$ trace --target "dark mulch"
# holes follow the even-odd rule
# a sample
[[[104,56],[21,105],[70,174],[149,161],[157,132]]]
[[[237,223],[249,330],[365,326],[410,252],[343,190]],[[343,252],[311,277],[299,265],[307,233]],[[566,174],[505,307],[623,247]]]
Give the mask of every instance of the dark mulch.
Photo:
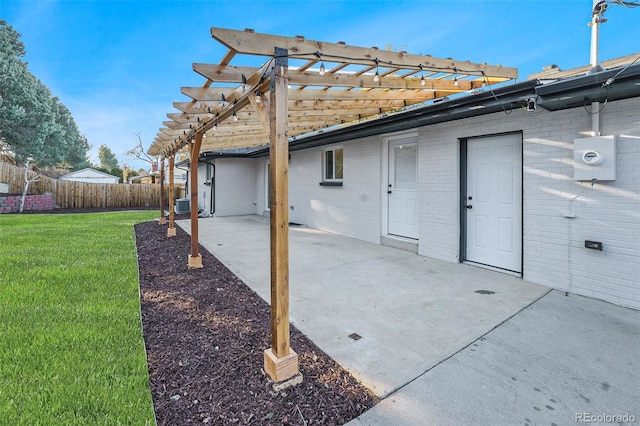
[[[197,424],[306,425],[341,425],[356,417],[377,403],[377,397],[364,387],[297,329],[291,326],[291,346],[299,354],[300,368],[304,378],[301,384],[279,392],[274,391],[263,371],[263,351],[271,346],[269,305],[201,246],[204,269],[187,269],[190,237],[178,227],[177,237],[166,238],[167,228],[153,221],[136,225],[135,230],[138,251],[143,330],[154,406],[159,425]]]

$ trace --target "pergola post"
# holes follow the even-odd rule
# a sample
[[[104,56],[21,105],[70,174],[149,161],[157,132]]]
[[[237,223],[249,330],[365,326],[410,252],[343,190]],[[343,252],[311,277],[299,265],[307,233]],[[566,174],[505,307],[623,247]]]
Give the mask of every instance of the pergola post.
[[[165,198],[164,175],[164,167],[165,163],[163,158],[160,164],[160,212],[159,225],[166,225],[166,219],[164,210],[166,202]]]
[[[190,194],[191,250],[188,260],[188,268],[192,269],[203,267],[201,254],[199,253],[198,240],[199,242],[198,231],[198,160],[203,137],[203,132],[196,132],[194,140],[191,146],[190,157]]]
[[[270,217],[271,285],[271,348],[264,351],[264,368],[268,375],[276,382],[288,380],[299,373],[298,355],[290,348],[289,309],[289,265],[288,242],[288,120],[287,116],[288,106],[288,53],[286,49],[275,48],[275,64],[271,72],[270,81],[270,181],[271,213]]]
[[[177,234],[174,221],[175,191],[174,175],[175,161],[175,155],[171,155],[168,162],[169,166],[169,226],[167,230],[167,237],[175,237]]]

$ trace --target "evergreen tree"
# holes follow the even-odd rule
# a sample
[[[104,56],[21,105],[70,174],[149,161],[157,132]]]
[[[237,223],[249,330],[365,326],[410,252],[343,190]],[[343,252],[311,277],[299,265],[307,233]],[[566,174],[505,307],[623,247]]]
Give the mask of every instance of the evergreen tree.
[[[16,31],[3,20],[0,20],[0,138],[14,154],[18,163],[24,163],[27,158],[32,158],[40,166],[68,165],[72,167],[77,167],[88,164],[87,155],[90,146],[86,138],[80,134],[68,109],[52,96],[47,87],[28,71],[27,63],[23,59],[26,53],[25,47]]]
[[[118,169],[118,161],[116,157],[109,147],[103,144],[99,148],[98,152],[98,156],[100,163],[100,167],[106,170],[110,171],[114,169]]]

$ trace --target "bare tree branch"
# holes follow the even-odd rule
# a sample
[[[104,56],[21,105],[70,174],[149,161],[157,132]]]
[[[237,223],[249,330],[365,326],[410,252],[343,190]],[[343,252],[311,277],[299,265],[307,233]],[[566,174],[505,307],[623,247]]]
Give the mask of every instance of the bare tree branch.
[[[138,159],[149,163],[152,165],[157,163],[157,158],[150,157],[145,151],[143,145],[141,136],[139,132],[136,133],[139,141],[137,145],[133,148],[124,152],[125,155],[134,157]]]
[[[30,158],[25,162],[24,169],[24,176],[25,184],[22,195],[20,204],[19,213],[23,213],[26,196],[27,196],[28,188],[31,183],[39,181],[41,176],[40,174],[31,179],[28,179],[29,163],[31,160]]]

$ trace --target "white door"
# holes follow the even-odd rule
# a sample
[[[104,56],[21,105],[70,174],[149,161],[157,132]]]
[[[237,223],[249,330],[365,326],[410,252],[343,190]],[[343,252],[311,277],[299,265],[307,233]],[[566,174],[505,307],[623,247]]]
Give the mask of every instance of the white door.
[[[408,138],[389,142],[389,173],[388,196],[388,233],[394,235],[415,239],[418,239],[418,212],[417,189],[417,138]]]
[[[521,273],[521,250],[522,226],[521,219],[522,197],[522,141],[520,135],[499,136],[468,139],[467,144],[467,166],[466,213],[466,260],[472,262]]]

